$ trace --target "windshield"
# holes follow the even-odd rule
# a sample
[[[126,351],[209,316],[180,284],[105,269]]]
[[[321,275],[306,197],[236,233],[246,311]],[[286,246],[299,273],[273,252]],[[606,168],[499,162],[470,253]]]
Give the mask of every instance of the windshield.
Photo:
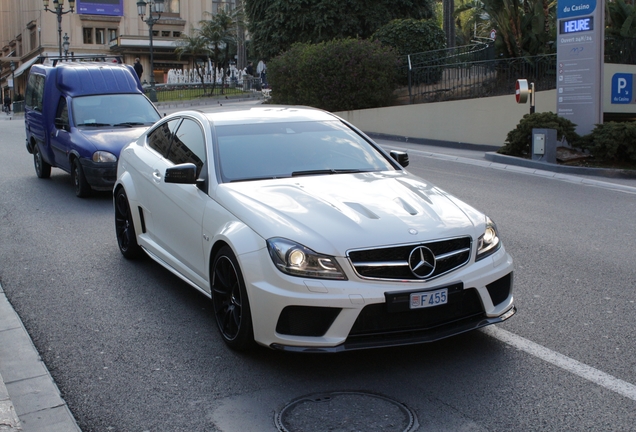
[[[160,116],[150,101],[144,96],[140,94],[112,94],[110,95],[101,95],[77,97],[72,99],[72,111],[75,126],[97,127],[98,126],[115,126],[128,127],[142,125],[150,126],[160,119]]]
[[[372,145],[355,132],[339,121],[331,121],[319,122],[271,123],[240,125],[216,126],[218,146],[218,161],[222,178],[224,182],[297,176],[395,170],[394,165]]]

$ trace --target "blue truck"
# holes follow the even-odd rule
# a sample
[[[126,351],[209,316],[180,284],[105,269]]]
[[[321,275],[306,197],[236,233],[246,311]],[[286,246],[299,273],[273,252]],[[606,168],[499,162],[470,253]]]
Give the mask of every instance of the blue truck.
[[[71,60],[64,58],[42,58],[30,68],[25,97],[25,114],[26,148],[33,155],[35,171],[39,178],[49,178],[53,167],[61,169],[70,174],[77,197],[89,197],[93,191],[111,190],[115,182],[117,161],[122,147],[138,137],[161,117],[156,108],[144,94],[142,86],[132,66],[123,64],[118,57],[87,58],[75,57]]]

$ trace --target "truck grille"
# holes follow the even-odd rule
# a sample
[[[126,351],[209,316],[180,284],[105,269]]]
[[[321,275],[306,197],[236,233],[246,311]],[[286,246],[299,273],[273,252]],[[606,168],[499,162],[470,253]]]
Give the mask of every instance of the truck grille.
[[[430,242],[403,245],[381,248],[349,251],[348,257],[358,275],[362,278],[396,280],[430,280],[452,271],[464,265],[469,262],[472,241],[470,237],[461,237]],[[411,258],[414,251],[419,254],[421,250],[430,251],[435,258],[424,261],[430,261],[431,269],[430,274],[417,274],[413,262],[416,258]]]

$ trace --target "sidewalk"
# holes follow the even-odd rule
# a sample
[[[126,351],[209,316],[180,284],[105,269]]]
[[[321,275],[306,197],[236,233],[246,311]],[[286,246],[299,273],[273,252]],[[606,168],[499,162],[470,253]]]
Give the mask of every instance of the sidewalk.
[[[0,284],[0,432],[72,432],[81,430],[66,404],[19,317],[7,299]],[[494,151],[497,147],[455,143],[445,143],[426,140],[416,140],[378,134],[368,134],[385,147],[401,149],[435,159],[451,160],[459,163],[482,166],[487,168],[513,171],[533,175],[636,194],[636,177],[618,177],[610,171],[598,171],[582,168],[573,170],[555,165],[498,155]],[[190,108],[204,111],[234,109],[240,105],[256,105],[262,103],[262,99],[208,100],[198,104],[184,103],[156,104],[162,114]],[[12,116],[1,115],[0,119],[23,121],[23,112]]]
[[[20,319],[7,299],[0,284],[0,432],[64,432],[81,431],[62,397],[48,370],[39,355]]]

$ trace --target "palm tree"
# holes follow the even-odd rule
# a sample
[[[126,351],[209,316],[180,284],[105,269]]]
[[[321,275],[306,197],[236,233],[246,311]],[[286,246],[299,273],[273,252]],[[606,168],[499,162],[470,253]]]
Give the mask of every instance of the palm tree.
[[[505,53],[506,57],[518,57],[541,54],[552,51],[555,37],[556,20],[555,16],[557,0],[475,0],[464,4],[455,10],[455,15],[471,9],[481,16],[487,17],[492,27],[497,30],[497,38],[496,45],[499,51]]]
[[[242,22],[242,10],[236,9],[229,13],[223,10],[212,16],[212,19],[199,22],[201,26],[200,32],[201,36],[206,40],[214,61],[214,71],[213,86],[216,86],[216,68],[221,65],[222,77],[222,83],[224,79],[224,68],[229,64],[230,56],[230,47],[237,46],[238,31]],[[223,52],[223,58],[220,57]],[[223,93],[223,85],[221,91]]]
[[[207,39],[202,36],[199,30],[191,28],[190,31],[190,35],[183,34],[176,42],[177,47],[174,49],[179,61],[183,55],[189,55],[192,59],[196,71],[201,81],[203,89],[204,95],[206,94],[205,81],[204,76],[200,68],[196,67],[196,59],[204,56],[209,59],[210,51],[209,45]],[[213,86],[212,93],[215,91]]]

